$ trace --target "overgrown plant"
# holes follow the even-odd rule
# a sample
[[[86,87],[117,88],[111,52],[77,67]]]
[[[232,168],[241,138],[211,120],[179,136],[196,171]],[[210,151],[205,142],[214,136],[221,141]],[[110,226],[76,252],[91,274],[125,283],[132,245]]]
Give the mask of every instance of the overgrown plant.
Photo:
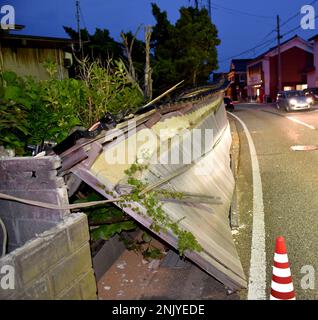
[[[144,100],[142,93],[138,86],[130,76],[122,60],[112,61],[114,60],[108,60],[105,66],[100,62],[88,62],[88,59],[83,61],[80,61],[79,70],[80,77],[85,85],[86,101],[85,107],[81,106],[78,111],[78,115],[81,122],[87,128],[97,121],[107,112],[108,112],[118,117],[122,117],[137,110],[142,104]]]
[[[30,134],[28,142],[35,144],[39,144],[46,140],[52,140],[56,142],[60,142],[67,137],[72,129],[77,126],[82,124],[77,114],[77,110],[85,107],[85,88],[80,81],[73,79],[66,79],[58,80],[56,77],[56,65],[46,65],[51,79],[38,82],[30,78],[26,82],[27,90],[33,99],[31,112],[29,112],[29,116]]]
[[[10,149],[15,149],[17,154],[22,154],[25,143],[25,140],[29,132],[28,112],[32,109],[32,105],[25,91],[25,83],[21,78],[17,77],[15,73],[11,72],[0,73],[0,145]]]
[[[139,238],[131,237],[129,233],[123,233],[123,231],[135,231],[138,227],[132,218],[125,214],[124,211],[114,205],[110,204],[102,207],[94,207],[82,209],[87,214],[90,231],[91,241],[105,240],[106,241],[117,235],[121,236],[119,238],[123,243],[127,249],[137,253],[141,253],[146,260],[157,259],[161,259],[163,255],[162,250],[153,244],[153,239],[147,232],[143,232]],[[83,198],[81,191],[81,198],[75,201],[75,203],[80,203],[103,200],[102,196],[93,191]]]
[[[175,221],[168,216],[163,209],[159,198],[179,199],[183,199],[183,194],[179,192],[173,192],[166,190],[156,190],[144,192],[148,185],[142,182],[138,176],[148,167],[146,165],[134,164],[124,173],[127,175],[128,183],[132,188],[131,192],[121,196],[121,201],[117,202],[118,208],[112,205],[100,208],[94,207],[83,211],[87,213],[90,226],[94,228],[91,231],[91,240],[97,240],[99,239],[108,240],[116,234],[120,234],[124,231],[130,231],[136,229],[136,224],[121,209],[129,208],[133,211],[139,214],[147,214],[152,220],[151,229],[157,232],[172,232],[178,240],[178,249],[181,256],[183,256],[186,250],[202,252],[202,248],[192,233],[179,227],[181,220]],[[129,240],[124,237],[121,238],[129,249],[142,252],[145,258],[150,258],[159,257],[161,254],[161,250],[151,245],[151,237],[144,234],[142,241]],[[101,197],[96,194],[92,194],[76,202],[83,202],[101,200]],[[131,203],[137,203],[145,209],[144,213],[136,206]],[[144,244],[148,244],[145,249]],[[111,191],[110,195],[114,195]]]
[[[140,238],[135,239],[130,237],[126,234],[121,234],[119,238],[123,243],[128,250],[133,251],[137,253],[142,253],[143,256],[145,260],[150,260],[154,259],[159,260],[163,257],[164,253],[164,249],[160,248],[158,248],[157,244],[153,244],[154,240],[154,239],[149,233],[145,232],[143,232]]]
[[[171,232],[178,238],[178,249],[181,256],[185,253],[186,250],[202,252],[202,248],[192,233],[181,228],[179,224],[182,219],[178,221],[175,221],[168,216],[163,209],[159,199],[160,195],[168,198],[182,199],[182,193],[176,192],[172,192],[165,190],[155,190],[143,193],[147,185],[138,178],[135,174],[140,174],[143,170],[147,169],[147,166],[137,164],[133,164],[125,173],[128,178],[128,182],[133,188],[130,194],[123,196],[124,202],[121,207],[132,207],[132,210],[140,214],[142,214],[141,210],[137,207],[133,207],[129,202],[136,202],[145,208],[147,215],[151,218],[153,222],[150,228],[156,232]]]
[[[26,144],[40,144],[47,139],[58,143],[67,137],[75,126],[83,126],[88,128],[100,119],[107,111],[116,117],[120,118],[131,112],[135,111],[143,104],[143,95],[131,80],[122,61],[115,61],[109,60],[104,68],[99,62],[92,62],[82,61],[81,66],[81,79],[57,79],[57,66],[49,61],[44,64],[50,77],[48,80],[36,81],[30,77],[24,78],[19,77],[13,72],[0,72],[0,143],[6,147],[16,149],[17,153],[23,155]]]
[[[114,236],[114,235],[119,234],[123,231],[128,231],[135,230],[137,227],[133,220],[132,220],[120,209],[111,204],[106,206],[100,207],[93,207],[82,210],[87,214],[89,224],[91,229],[91,240],[95,241],[100,239],[104,240],[108,240]],[[75,203],[78,203],[102,200],[102,197],[96,193],[92,192],[85,197],[75,201]]]

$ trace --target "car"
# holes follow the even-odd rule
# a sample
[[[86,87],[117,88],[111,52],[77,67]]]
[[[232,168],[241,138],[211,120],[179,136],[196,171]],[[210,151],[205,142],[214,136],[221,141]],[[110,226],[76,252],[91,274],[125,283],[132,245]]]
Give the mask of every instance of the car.
[[[313,98],[305,95],[306,94],[302,91],[297,90],[294,90],[290,91],[282,91],[278,92],[276,101],[276,105],[277,109],[283,108],[287,112],[299,110],[307,110],[311,108],[314,102]]]
[[[318,88],[309,88],[304,90],[303,90],[306,96],[311,97],[313,99],[314,103],[317,102],[318,102]]]
[[[234,110],[234,105],[231,99],[232,98],[226,97],[224,97],[224,102],[226,110],[229,111],[233,112]]]

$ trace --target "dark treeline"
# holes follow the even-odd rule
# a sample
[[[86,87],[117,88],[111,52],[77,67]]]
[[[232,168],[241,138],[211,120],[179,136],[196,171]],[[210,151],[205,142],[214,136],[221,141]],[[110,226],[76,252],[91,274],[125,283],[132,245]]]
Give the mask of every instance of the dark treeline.
[[[155,94],[160,93],[184,79],[186,85],[200,85],[206,83],[210,73],[218,68],[217,55],[217,47],[220,43],[216,26],[211,22],[208,12],[205,8],[200,9],[196,7],[180,8],[180,16],[177,22],[173,24],[168,20],[167,12],[161,10],[156,4],[152,4],[152,13],[157,23],[152,27],[151,44],[151,63],[153,83],[153,89]],[[127,62],[128,58],[124,43],[113,40],[108,29],[96,29],[94,34],[90,34],[85,28],[81,32],[81,36],[83,43],[83,50],[85,57],[94,60],[106,61],[110,58],[117,59],[121,59]],[[122,38],[124,37],[129,44],[133,41],[132,59],[136,73],[136,79],[143,88],[145,63],[146,59],[145,46],[143,32],[144,28],[140,28],[138,34],[138,40],[133,32],[122,33]],[[78,41],[78,33],[70,27],[64,27],[67,34],[74,40]]]

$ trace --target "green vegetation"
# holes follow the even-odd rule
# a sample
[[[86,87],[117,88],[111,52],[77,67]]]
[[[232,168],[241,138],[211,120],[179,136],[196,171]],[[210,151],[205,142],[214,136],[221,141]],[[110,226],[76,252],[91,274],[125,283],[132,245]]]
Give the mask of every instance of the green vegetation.
[[[174,26],[168,20],[166,12],[162,12],[156,4],[152,4],[152,11],[156,20],[156,24],[153,29],[152,42],[152,46],[155,52],[153,64],[154,72],[154,88],[162,90],[182,80],[189,85],[194,85],[206,83],[209,75],[212,71],[218,68],[217,59],[217,47],[220,43],[217,30],[214,24],[212,24],[207,10],[189,7],[189,8],[182,7],[180,10],[180,17]]]
[[[19,153],[23,153],[24,141],[25,137],[29,134],[29,111],[33,108],[25,92],[25,82],[21,79],[11,72],[8,72],[0,74],[0,145],[14,149]]]
[[[47,139],[59,143],[68,136],[74,127],[80,125],[87,128],[99,120],[107,111],[116,116],[122,116],[135,111],[143,104],[143,96],[136,85],[130,78],[122,61],[115,61],[109,60],[105,68],[98,62],[81,62],[79,71],[80,79],[67,79],[57,80],[56,75],[56,66],[51,62],[47,62],[45,66],[50,76],[50,80],[36,81],[31,78],[21,78],[12,72],[0,72],[0,143],[6,147],[15,149],[18,155],[24,154],[24,147],[28,144],[40,144]]]
[[[155,94],[158,95],[182,80],[185,80],[185,86],[206,84],[210,73],[218,68],[217,57],[217,47],[220,43],[216,26],[211,21],[208,12],[205,8],[200,9],[196,1],[194,6],[180,8],[180,16],[176,23],[172,24],[168,19],[167,12],[161,11],[157,4],[152,4],[152,13],[157,23],[152,27],[151,46],[151,67],[153,70],[153,85]],[[121,59],[128,65],[128,59],[124,44],[113,39],[107,29],[96,29],[94,34],[89,34],[87,30],[83,29],[81,35],[84,42],[84,55],[93,60],[99,57],[103,62],[109,57],[116,59]],[[136,81],[141,82],[144,78],[145,56],[145,42],[139,39],[136,39],[132,32],[122,33],[127,39],[130,45],[134,39],[132,54],[132,58],[136,72]],[[78,35],[76,31],[68,27],[64,27],[67,34],[74,40],[78,40]],[[144,86],[139,83],[141,88]]]
[[[165,233],[170,232],[178,239],[178,249],[181,256],[183,256],[186,250],[202,252],[202,248],[192,233],[181,228],[179,224],[182,219],[178,221],[174,221],[167,215],[163,209],[159,198],[179,199],[183,199],[183,194],[179,192],[172,192],[167,190],[157,189],[147,192],[143,192],[148,185],[140,180],[140,175],[147,167],[143,165],[133,164],[126,172],[128,183],[132,188],[130,193],[121,196],[122,200],[117,203],[120,208],[110,205],[103,207],[95,207],[83,210],[88,216],[89,223],[91,227],[91,239],[96,241],[100,239],[107,240],[117,234],[120,234],[124,231],[130,231],[134,230],[138,227],[131,218],[125,214],[122,209],[129,208],[133,211],[141,215],[145,214],[152,219],[151,229],[156,233],[163,232]],[[145,233],[140,241],[130,240],[121,235],[122,240],[128,249],[142,252],[145,258],[153,258],[161,256],[161,251],[151,244],[152,237]],[[87,197],[77,200],[76,203],[80,202],[97,201],[103,199],[95,193],[90,193]],[[137,207],[133,206],[133,202],[137,203],[146,209],[144,213]]]
[[[123,242],[127,249],[133,251],[137,253],[141,252],[145,260],[159,259],[163,258],[163,250],[157,247],[154,243],[154,238],[147,233],[148,232],[143,232],[141,237],[136,238],[138,239],[133,239],[123,234],[120,235],[120,240]]]
[[[50,76],[49,80],[37,81],[29,77],[21,78],[12,72],[0,72],[0,145],[14,149],[17,155],[24,155],[26,144],[40,144],[48,140],[59,143],[68,136],[74,127],[81,126],[88,128],[95,123],[108,112],[114,116],[121,118],[136,111],[144,102],[143,87],[139,82],[145,78],[145,43],[130,32],[121,34],[124,44],[119,43],[114,40],[107,29],[97,29],[91,36],[86,29],[81,31],[84,44],[83,52],[86,58],[82,60],[76,59],[76,79],[57,79],[57,66],[49,61],[44,64]],[[220,43],[215,25],[211,23],[206,9],[199,9],[196,1],[196,7],[180,8],[180,17],[174,25],[169,22],[166,12],[162,12],[156,4],[152,4],[152,10],[156,23],[152,30],[150,65],[153,71],[154,93],[159,94],[182,80],[188,85],[202,84],[206,82],[210,73],[218,67],[216,48]],[[201,251],[202,247],[191,233],[180,228],[180,221],[173,221],[163,210],[159,197],[182,199],[182,194],[163,190],[154,190],[147,192],[141,192],[148,186],[136,177],[146,167],[134,164],[127,172],[128,182],[133,188],[131,193],[124,196],[119,204],[122,208],[128,207],[140,214],[144,214],[136,207],[132,207],[131,202],[137,202],[146,209],[146,213],[153,221],[151,228],[156,232],[172,232],[177,239],[180,255],[184,255],[186,250]],[[91,240],[107,240],[116,234],[136,229],[136,224],[119,209],[111,205],[105,207],[86,210],[91,228]],[[151,238],[145,234],[140,242],[128,243],[133,250],[147,244],[144,255],[149,258],[159,257],[162,252],[151,245]],[[76,41],[78,36],[73,29],[64,26],[65,31]],[[87,198],[78,201],[96,201],[96,194],[91,194]],[[147,75],[151,82],[151,71]]]
[[[122,204],[123,208],[132,205],[125,203],[133,201],[142,205],[146,210],[146,214],[151,218],[153,222],[150,228],[156,232],[166,232],[171,231],[178,239],[178,248],[180,255],[184,255],[185,250],[198,251],[202,251],[202,248],[192,233],[188,231],[181,229],[179,225],[180,221],[174,221],[167,215],[166,215],[158,198],[164,194],[168,198],[182,199],[182,194],[178,192],[171,192],[164,190],[155,190],[144,193],[142,191],[148,186],[136,176],[148,167],[134,163],[129,169],[125,171],[125,172],[128,177],[128,184],[134,187],[131,193],[123,197],[126,202]],[[142,212],[135,206],[132,210],[142,215]]]
[[[112,204],[109,205],[101,207],[97,207],[99,206],[82,209],[87,215],[90,228],[90,234],[92,242],[100,240],[108,240],[117,234],[128,250],[134,251],[137,253],[141,253],[146,260],[157,259],[162,258],[162,251],[153,244],[153,238],[147,232],[143,232],[141,236],[137,238],[130,236],[129,231],[136,231],[138,227],[134,220],[124,213],[124,211]],[[103,200],[103,197],[90,189],[87,196],[77,200],[73,203],[79,203]],[[122,231],[128,231],[125,233]]]
[[[95,241],[100,239],[104,240],[108,240],[116,234],[119,234],[123,231],[128,231],[135,230],[137,227],[133,220],[132,220],[120,209],[114,205],[110,204],[102,207],[94,207],[83,209],[83,210],[87,215],[89,224],[91,227],[91,240]],[[73,203],[79,203],[103,200],[103,197],[95,192],[90,190],[87,196],[77,200]]]

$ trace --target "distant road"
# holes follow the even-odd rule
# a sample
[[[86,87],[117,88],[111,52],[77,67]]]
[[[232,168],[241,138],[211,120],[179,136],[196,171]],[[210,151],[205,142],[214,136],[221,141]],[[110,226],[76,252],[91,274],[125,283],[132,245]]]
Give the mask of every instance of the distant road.
[[[266,290],[267,298],[270,291],[275,240],[277,236],[284,236],[287,243],[287,249],[296,291],[297,299],[318,299],[318,286],[313,290],[302,290],[300,281],[305,274],[301,274],[301,267],[312,264],[316,271],[316,276],[318,281],[318,151],[292,151],[291,147],[297,145],[318,145],[318,110],[288,113],[277,111],[273,106],[257,104],[241,104],[236,106],[234,114],[246,125],[255,148],[261,180],[262,192],[262,199],[264,206],[264,214],[263,218],[265,225],[264,236],[266,255]],[[251,243],[261,243],[260,239],[255,239],[263,232],[255,229],[255,220],[253,229],[253,211],[258,210],[253,189],[253,182],[255,187],[255,176],[253,180],[252,167],[249,143],[240,121],[236,120],[236,124],[239,133],[241,149],[238,178],[238,204],[241,228],[237,237],[238,249],[246,274],[249,275],[251,262],[256,265],[260,262],[255,259],[255,255],[251,257]]]

